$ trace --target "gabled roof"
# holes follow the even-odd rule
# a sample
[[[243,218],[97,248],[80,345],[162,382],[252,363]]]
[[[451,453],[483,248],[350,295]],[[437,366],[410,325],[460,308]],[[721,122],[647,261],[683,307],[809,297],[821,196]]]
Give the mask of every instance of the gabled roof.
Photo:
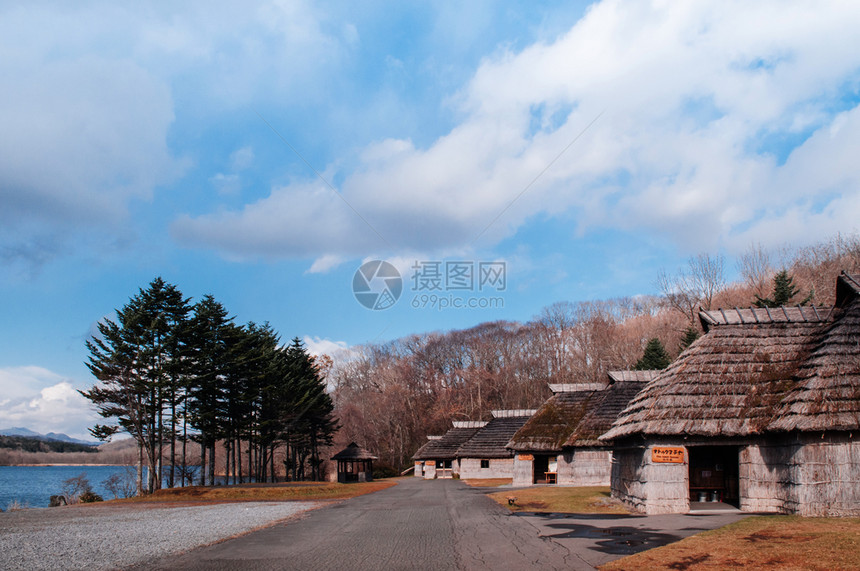
[[[554,393],[512,437],[506,447],[518,451],[560,451],[565,447],[603,445],[596,439],[608,429],[633,396],[657,375],[660,371],[610,371],[607,384],[592,383],[584,384],[550,385]]]
[[[494,418],[490,421],[470,439],[461,445],[457,453],[458,458],[510,458],[514,453],[505,447],[512,437],[526,422],[535,410],[519,410],[517,411],[493,411]]]
[[[824,332],[822,340],[796,374],[796,383],[780,403],[773,421],[768,426],[769,430],[779,431],[860,430],[860,298],[855,279],[847,275],[839,281],[845,286],[853,288],[855,293],[853,300],[841,299],[845,306],[840,316]]]
[[[344,449],[332,457],[333,460],[376,460],[377,458],[368,451],[360,447],[354,442],[352,442]]]
[[[418,460],[451,460],[455,458],[458,448],[465,442],[475,435],[485,423],[475,423],[476,426],[468,428],[451,428],[441,438],[428,441],[413,455],[413,459]]]
[[[611,384],[601,395],[602,397],[580,422],[572,433],[563,444],[563,447],[586,447],[603,445],[598,441],[599,436],[609,430],[614,422],[629,403],[659,371],[635,371],[636,375],[629,376],[642,380],[621,381]]]
[[[701,319],[710,330],[641,391],[601,440],[617,439],[637,435],[745,436],[774,431],[799,430],[860,430],[860,281],[844,273],[837,281],[837,309],[799,308],[758,309],[702,312]]]
[[[589,411],[600,398],[601,390],[582,390],[576,391],[557,392],[540,406],[535,414],[516,432],[506,446],[516,451],[561,451],[563,444]]]

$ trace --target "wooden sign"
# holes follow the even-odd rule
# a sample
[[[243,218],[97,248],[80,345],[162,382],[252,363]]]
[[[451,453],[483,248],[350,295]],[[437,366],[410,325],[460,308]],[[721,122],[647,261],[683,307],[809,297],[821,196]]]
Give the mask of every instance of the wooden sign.
[[[533,455],[529,454],[519,454],[518,456],[518,460],[523,461],[533,461],[534,459]]]
[[[685,451],[684,447],[653,447],[652,452],[651,459],[653,463],[684,463]]]
[[[429,460],[425,462],[425,466],[435,466],[435,461],[431,460]]]

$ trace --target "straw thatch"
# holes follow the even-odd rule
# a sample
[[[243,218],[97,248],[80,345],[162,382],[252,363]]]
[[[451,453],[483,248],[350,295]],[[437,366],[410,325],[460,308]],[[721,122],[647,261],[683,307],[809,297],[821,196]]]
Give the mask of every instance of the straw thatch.
[[[854,430],[860,428],[860,289],[857,278],[843,274],[837,282],[837,308],[804,307],[771,309],[757,308],[709,311],[699,313],[707,334],[694,343],[668,368],[644,388],[601,439],[605,441],[639,435],[680,435],[746,437],[775,431]]]
[[[477,458],[481,459],[502,458],[512,458],[513,452],[505,447],[512,437],[536,411],[532,410],[518,410],[514,411],[493,411],[494,418],[490,421],[470,439],[461,445],[457,453],[458,458]]]
[[[354,442],[352,442],[344,449],[338,453],[332,456],[332,460],[341,460],[345,461],[362,460],[375,460],[378,458],[370,453],[370,452],[359,446]]]
[[[633,375],[619,375],[618,378],[626,378],[632,380],[617,381],[608,386],[606,390],[602,392],[602,398],[581,421],[573,432],[564,443],[563,447],[590,447],[602,445],[598,440],[599,436],[609,430],[614,422],[629,403],[645,386],[650,381],[657,375],[660,371],[630,371],[625,373],[637,373]]]
[[[413,460],[452,460],[456,458],[459,447],[465,442],[474,436],[486,423],[484,422],[469,422],[470,427],[464,428],[455,427],[450,429],[440,438],[431,440],[424,444],[413,456]]]
[[[633,396],[637,394],[657,373],[656,371],[609,372],[609,384],[589,384],[551,385],[555,393],[537,411],[512,438],[507,446],[516,451],[561,452],[563,447],[599,445],[596,438],[608,429]]]
[[[822,340],[798,371],[796,384],[782,401],[775,415],[775,419],[767,428],[776,431],[808,431],[831,430],[854,431],[860,429],[860,284],[853,276],[843,275],[837,283],[837,307],[841,308],[840,314],[824,333]]]

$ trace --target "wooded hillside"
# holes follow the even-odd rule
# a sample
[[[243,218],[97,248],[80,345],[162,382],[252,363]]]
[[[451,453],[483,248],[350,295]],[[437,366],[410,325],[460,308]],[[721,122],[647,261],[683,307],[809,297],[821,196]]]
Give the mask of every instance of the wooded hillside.
[[[528,323],[486,322],[470,329],[412,335],[392,341],[358,347],[329,370],[328,383],[334,387],[334,398],[342,428],[335,441],[338,445],[356,441],[376,453],[382,463],[401,469],[411,465],[411,456],[428,436],[443,434],[454,420],[489,420],[491,410],[537,408],[550,394],[547,383],[604,382],[609,371],[634,368],[650,339],[658,339],[673,360],[694,337],[700,327],[697,316],[700,308],[748,307],[771,294],[775,275],[786,268],[798,293],[789,303],[809,302],[816,305],[833,305],[835,293],[833,285],[840,271],[860,271],[860,237],[836,237],[829,241],[802,249],[785,248],[772,253],[753,246],[737,262],[739,282],[726,283],[723,257],[703,255],[691,258],[687,266],[674,272],[667,271],[654,278],[662,296],[554,303]]]

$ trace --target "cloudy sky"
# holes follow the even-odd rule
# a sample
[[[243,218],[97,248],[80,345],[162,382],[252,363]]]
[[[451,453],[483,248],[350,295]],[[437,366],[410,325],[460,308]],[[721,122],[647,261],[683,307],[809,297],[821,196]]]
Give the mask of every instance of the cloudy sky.
[[[0,424],[84,436],[95,418],[74,389],[90,387],[84,343],[96,324],[159,275],[195,299],[211,292],[241,323],[270,321],[285,339],[299,336],[318,352],[425,331],[467,327],[489,319],[528,320],[549,303],[654,293],[656,273],[700,252],[723,253],[730,262],[751,244],[799,245],[857,230],[860,209],[860,2],[429,2],[427,3],[278,1],[220,5],[209,2],[131,4],[4,2],[0,13]],[[375,259],[389,260],[402,276],[402,295],[388,310],[367,310],[353,295],[356,268]],[[388,282],[370,279],[371,294]]]

